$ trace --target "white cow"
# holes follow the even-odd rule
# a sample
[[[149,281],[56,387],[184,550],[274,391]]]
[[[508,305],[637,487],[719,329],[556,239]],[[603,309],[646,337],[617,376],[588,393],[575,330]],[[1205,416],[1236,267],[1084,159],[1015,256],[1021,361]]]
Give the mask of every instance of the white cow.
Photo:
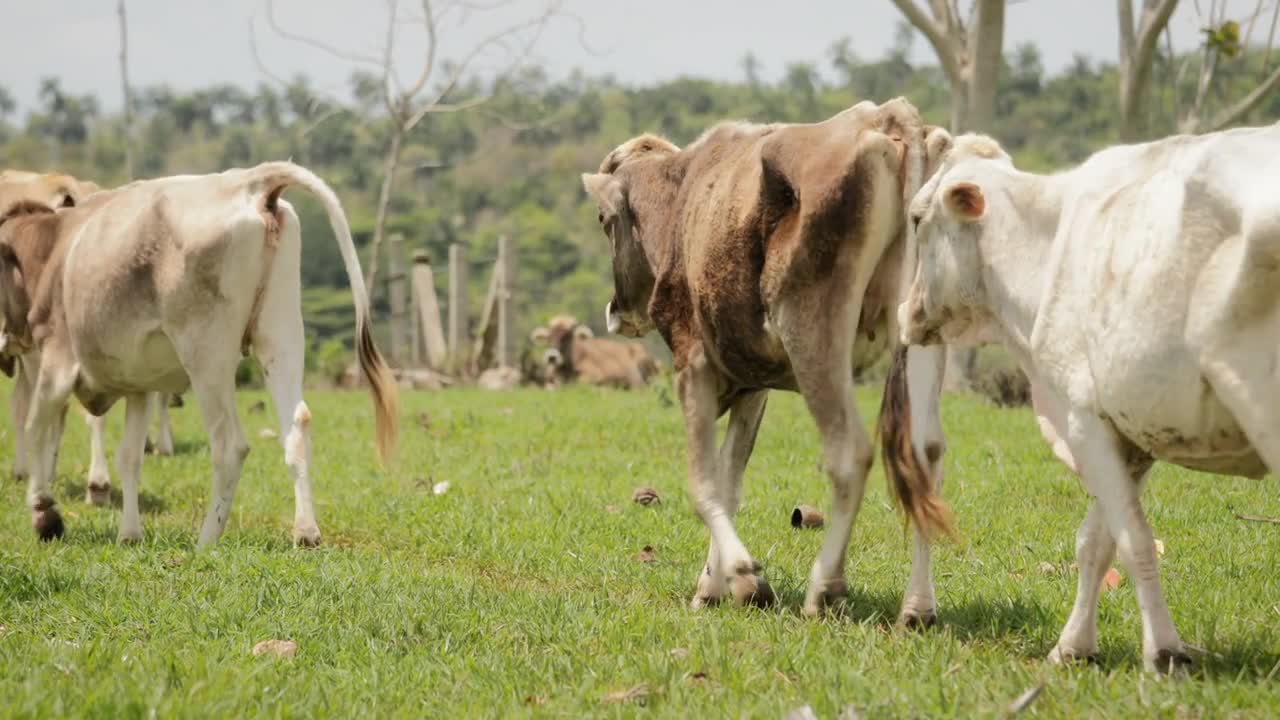
[[[1059,457],[1080,474],[1093,500],[1077,535],[1078,586],[1074,608],[1050,657],[1055,662],[1093,656],[1097,650],[1097,606],[1100,583],[1116,552],[1134,579],[1143,623],[1143,654],[1146,667],[1166,672],[1190,663],[1161,592],[1153,536],[1139,501],[1144,481],[1155,459],[1207,472],[1255,477],[1280,469],[1280,291],[1280,126],[1173,138],[1101,151],[1074,170],[1044,177],[1019,171],[993,140],[975,136],[960,137],[940,170],[913,200],[910,220],[918,226],[919,258],[915,280],[899,313],[904,341],[914,343],[999,341],[1009,348],[1030,378],[1042,427]]]
[[[329,216],[346,267],[355,302],[357,355],[375,400],[378,447],[385,458],[392,450],[395,432],[395,384],[371,338],[368,300],[346,218],[333,191],[310,171],[290,163],[269,163],[247,170],[144,181],[95,194],[78,206],[58,212],[38,205],[21,205],[0,220],[0,306],[10,353],[39,368],[26,425],[33,452],[28,498],[35,528],[44,540],[62,535],[63,523],[50,490],[63,411],[72,392],[90,411],[100,414],[121,397],[127,398],[125,428],[118,461],[124,497],[119,539],[134,542],[142,537],[137,492],[146,428],[148,391],[179,392],[191,386],[203,416],[215,471],[212,498],[199,536],[199,546],[212,545],[223,532],[248,446],[236,416],[234,375],[242,353],[251,348],[261,364],[280,421],[280,438],[295,488],[294,542],[311,546],[321,539],[311,500],[309,410],[302,397],[304,338],[300,304],[301,227],[291,206],[278,198],[287,187],[297,184],[319,198]]]

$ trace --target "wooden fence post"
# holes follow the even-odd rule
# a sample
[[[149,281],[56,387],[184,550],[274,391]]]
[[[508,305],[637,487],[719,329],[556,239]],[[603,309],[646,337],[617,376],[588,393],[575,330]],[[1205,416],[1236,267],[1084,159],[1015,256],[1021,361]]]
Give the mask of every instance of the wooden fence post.
[[[498,277],[498,330],[496,362],[498,367],[511,367],[514,353],[514,306],[515,260],[513,246],[508,236],[504,235],[499,237],[497,266],[495,270]]]
[[[392,233],[389,238],[387,283],[389,296],[391,333],[390,354],[393,365],[403,365],[406,359],[405,346],[405,338],[407,307],[405,276],[402,265],[403,237],[401,233]]]
[[[419,250],[414,253],[413,262],[413,288],[416,310],[416,317],[420,324],[420,333],[426,353],[425,357],[428,367],[438,370],[443,368],[447,357],[447,353],[438,303],[434,286],[434,277],[428,253],[424,250]]]
[[[456,370],[462,366],[470,349],[468,340],[467,271],[465,261],[465,246],[454,242],[449,248],[448,346],[451,369]]]

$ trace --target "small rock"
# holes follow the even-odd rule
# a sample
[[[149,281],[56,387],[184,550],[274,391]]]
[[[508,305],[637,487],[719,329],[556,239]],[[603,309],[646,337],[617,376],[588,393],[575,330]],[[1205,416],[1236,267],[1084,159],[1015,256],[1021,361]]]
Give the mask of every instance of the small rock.
[[[791,514],[791,523],[792,527],[798,529],[803,528],[810,529],[823,527],[824,523],[824,518],[822,513],[815,507],[808,505],[800,505],[793,510]]]
[[[450,489],[450,483],[447,481],[441,481],[432,485],[432,493],[437,496],[445,494]]]
[[[252,655],[256,657],[266,654],[289,659],[293,658],[297,654],[298,646],[295,642],[288,640],[273,639],[259,642],[252,648]]]
[[[275,439],[278,435],[276,431],[270,428],[263,428],[258,434],[259,438],[264,439]]]
[[[661,503],[657,490],[651,487],[639,487],[634,490],[633,495],[633,501],[640,505],[647,506]]]
[[[1165,545],[1161,539],[1154,539],[1154,545],[1156,553],[1158,557],[1162,557],[1165,553]]]

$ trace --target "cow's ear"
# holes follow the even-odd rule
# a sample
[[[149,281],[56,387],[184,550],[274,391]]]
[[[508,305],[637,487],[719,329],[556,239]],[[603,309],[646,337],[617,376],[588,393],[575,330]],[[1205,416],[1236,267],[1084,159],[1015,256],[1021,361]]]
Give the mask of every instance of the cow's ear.
[[[545,327],[538,327],[531,332],[530,339],[534,344],[542,344],[548,342],[550,335],[550,331]]]
[[[948,211],[959,220],[963,222],[973,222],[978,220],[985,214],[985,199],[981,190],[976,184],[968,182],[959,182],[948,187],[944,192],[944,202]]]
[[[575,340],[590,339],[594,337],[594,334],[590,327],[583,325],[578,325],[574,331],[574,336]]]
[[[926,178],[932,175],[941,164],[943,157],[952,147],[954,143],[952,135],[944,128],[935,126],[927,126],[925,138],[926,164]]]
[[[624,201],[624,196],[622,184],[616,176],[604,173],[583,173],[582,178],[584,189],[597,201],[605,215],[616,215],[622,208]]]

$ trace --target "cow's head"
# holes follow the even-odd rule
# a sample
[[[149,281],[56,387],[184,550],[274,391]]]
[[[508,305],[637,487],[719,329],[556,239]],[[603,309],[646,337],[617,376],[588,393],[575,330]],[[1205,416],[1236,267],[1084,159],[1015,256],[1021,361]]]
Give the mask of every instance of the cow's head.
[[[903,342],[911,344],[971,344],[983,340],[990,329],[990,294],[984,276],[985,260],[1001,249],[992,245],[1015,236],[1019,231],[1009,223],[1016,221],[1005,190],[1012,168],[1010,157],[989,137],[972,135],[959,137],[934,176],[923,187],[910,205],[908,220],[915,232],[918,256],[913,280],[906,298],[897,311]]]
[[[650,135],[641,135],[622,144],[608,154],[595,174],[583,174],[582,181],[585,189],[595,200],[598,206],[598,222],[611,243],[613,270],[615,288],[613,297],[606,306],[606,321],[609,332],[639,338],[655,328],[647,310],[655,283],[655,271],[645,248],[635,200],[654,200],[654,197],[632,198],[633,189],[644,195],[645,187],[633,188],[634,184],[645,185],[644,174],[636,172],[638,168],[678,152],[680,148],[663,139]]]
[[[101,189],[97,184],[60,173],[42,174],[22,171],[6,170],[0,173],[0,204],[10,206],[22,201],[33,201],[54,209],[75,207],[88,197]]]
[[[553,387],[572,381],[575,372],[574,359],[574,343],[593,338],[594,334],[588,326],[581,324],[573,317],[566,315],[559,315],[551,319],[547,325],[535,329],[531,334],[531,339],[536,349],[541,349],[541,353],[535,355],[539,362],[537,374],[545,385]]]

